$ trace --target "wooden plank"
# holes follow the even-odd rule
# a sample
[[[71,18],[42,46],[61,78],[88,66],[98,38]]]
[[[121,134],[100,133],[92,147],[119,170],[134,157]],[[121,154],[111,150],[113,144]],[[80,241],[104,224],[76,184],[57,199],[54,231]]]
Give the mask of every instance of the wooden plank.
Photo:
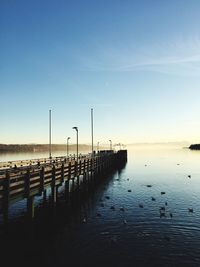
[[[24,188],[17,188],[14,190],[10,191],[10,198],[14,197],[12,196],[18,194],[20,193],[21,196],[21,193],[24,193]]]
[[[28,198],[29,197],[30,189],[30,171],[28,168],[26,175],[25,174],[24,179],[25,193],[25,197]]]

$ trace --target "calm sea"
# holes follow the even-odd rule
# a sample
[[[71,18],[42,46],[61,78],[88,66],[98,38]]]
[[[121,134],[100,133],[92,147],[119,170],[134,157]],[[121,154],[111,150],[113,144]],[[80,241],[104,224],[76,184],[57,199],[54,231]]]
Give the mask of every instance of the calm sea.
[[[200,151],[192,151],[180,148],[134,148],[128,149],[128,162],[124,169],[118,171],[106,178],[94,194],[73,210],[70,216],[60,216],[69,212],[63,207],[59,207],[59,215],[51,222],[42,225],[41,229],[28,229],[28,237],[24,234],[22,229],[16,234],[10,235],[4,243],[4,247],[16,260],[16,265],[20,262],[28,266],[32,262],[36,266],[58,267],[63,266],[136,266],[193,266],[200,266]],[[11,210],[11,217],[16,218],[25,208],[25,203],[20,203]],[[8,263],[12,260],[7,258]]]

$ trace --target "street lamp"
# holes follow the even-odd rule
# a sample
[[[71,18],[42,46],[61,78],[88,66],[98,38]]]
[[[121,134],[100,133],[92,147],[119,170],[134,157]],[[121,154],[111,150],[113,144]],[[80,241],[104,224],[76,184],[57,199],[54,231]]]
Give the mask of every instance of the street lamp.
[[[70,137],[68,137],[67,140],[67,156],[68,158],[69,150],[69,143]]]
[[[93,135],[93,108],[91,108],[91,134],[92,148],[92,157],[93,155],[94,151],[93,142],[93,138],[94,140]]]
[[[77,161],[78,159],[78,127],[72,127],[72,129],[75,129],[77,134]]]
[[[110,144],[110,150],[112,150],[112,140],[109,140]]]
[[[99,141],[97,144],[97,153],[99,150]]]
[[[52,157],[52,153],[51,155],[52,151],[51,136],[52,129],[51,128],[51,110],[49,110],[49,159],[53,158]]]

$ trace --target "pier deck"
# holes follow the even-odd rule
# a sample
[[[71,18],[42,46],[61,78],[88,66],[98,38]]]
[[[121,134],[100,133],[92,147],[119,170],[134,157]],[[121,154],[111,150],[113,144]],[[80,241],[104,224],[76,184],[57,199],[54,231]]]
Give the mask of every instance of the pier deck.
[[[118,152],[108,151],[102,151],[98,154],[85,156],[78,159],[72,158],[61,157],[49,160],[42,159],[36,162],[32,160],[30,166],[30,160],[28,164],[23,164],[19,167],[15,166],[16,167],[10,166],[9,168],[6,166],[0,170],[0,211],[4,216],[4,222],[8,221],[8,211],[11,204],[23,199],[27,199],[27,210],[30,218],[34,218],[34,196],[46,194],[46,188],[51,188],[51,195],[53,204],[57,201],[59,187],[65,185],[65,193],[66,197],[88,184],[96,174],[98,174],[110,168],[115,168],[119,163],[127,160],[127,150],[119,150]]]

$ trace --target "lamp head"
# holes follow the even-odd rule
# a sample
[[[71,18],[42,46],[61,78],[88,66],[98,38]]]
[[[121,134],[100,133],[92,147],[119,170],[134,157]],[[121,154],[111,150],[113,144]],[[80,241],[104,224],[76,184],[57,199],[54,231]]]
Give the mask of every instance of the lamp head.
[[[78,127],[74,127],[71,129],[76,129],[74,130],[78,131]]]

